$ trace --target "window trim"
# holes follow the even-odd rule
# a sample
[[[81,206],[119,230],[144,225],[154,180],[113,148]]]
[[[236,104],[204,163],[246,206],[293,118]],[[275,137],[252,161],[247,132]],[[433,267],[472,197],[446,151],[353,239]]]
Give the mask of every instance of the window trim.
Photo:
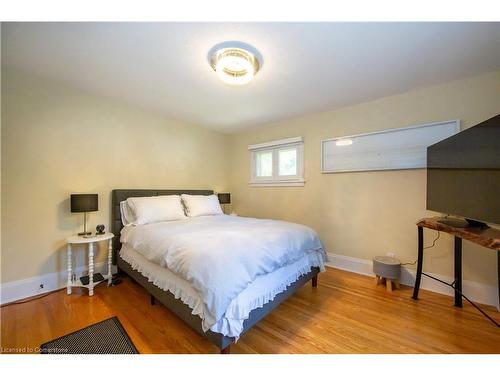
[[[250,179],[249,186],[255,186],[266,187],[277,186],[281,187],[288,186],[304,186],[305,182],[304,177],[304,143],[302,137],[294,137],[257,144],[248,146],[248,150],[251,152],[250,163]],[[287,148],[296,148],[297,152],[297,174],[292,176],[278,176],[279,164],[279,150],[285,149]],[[270,177],[262,177],[256,176],[256,163],[257,153],[262,151],[272,151],[273,175]]]
[[[300,135],[299,137],[288,138],[284,139],[267,142],[248,146],[248,150],[252,151],[260,149],[269,148],[277,146],[291,145],[295,143],[303,143],[303,139]]]

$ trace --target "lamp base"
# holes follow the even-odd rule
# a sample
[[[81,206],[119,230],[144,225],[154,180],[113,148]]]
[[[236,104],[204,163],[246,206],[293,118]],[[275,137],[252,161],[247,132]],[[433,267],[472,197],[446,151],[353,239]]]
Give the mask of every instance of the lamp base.
[[[81,232],[77,234],[79,235],[77,236],[81,236],[83,237],[92,235],[92,232]]]

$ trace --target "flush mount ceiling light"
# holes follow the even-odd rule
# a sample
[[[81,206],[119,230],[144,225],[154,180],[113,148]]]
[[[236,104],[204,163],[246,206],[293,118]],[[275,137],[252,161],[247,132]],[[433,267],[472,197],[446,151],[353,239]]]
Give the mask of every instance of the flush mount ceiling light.
[[[260,64],[255,52],[252,47],[239,42],[226,42],[226,43],[215,46],[211,51],[209,56],[210,64],[221,80],[226,83],[232,85],[243,85],[249,83],[260,69]]]

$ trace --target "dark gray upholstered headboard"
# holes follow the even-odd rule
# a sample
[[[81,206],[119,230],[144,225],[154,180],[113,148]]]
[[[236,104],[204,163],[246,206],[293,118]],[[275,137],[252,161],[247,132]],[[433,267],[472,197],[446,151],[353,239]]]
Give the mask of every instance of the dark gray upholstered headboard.
[[[117,189],[112,190],[111,209],[111,230],[115,236],[113,239],[113,264],[116,264],[116,256],[121,248],[120,235],[123,226],[121,218],[120,206],[120,202],[125,200],[130,197],[141,197],[165,195],[179,195],[183,194],[198,195],[209,195],[213,194],[213,190],[164,190],[142,189]]]

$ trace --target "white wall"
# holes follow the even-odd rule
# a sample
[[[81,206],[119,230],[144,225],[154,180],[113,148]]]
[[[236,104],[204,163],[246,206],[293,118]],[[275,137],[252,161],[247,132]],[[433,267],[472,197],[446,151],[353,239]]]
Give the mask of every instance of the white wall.
[[[69,195],[73,192],[91,192],[99,194],[99,212],[89,214],[90,227],[103,222],[108,228],[110,221],[110,192],[116,188],[181,188],[226,190],[228,185],[227,176],[227,137],[214,131],[142,111],[115,101],[86,94],[62,85],[12,70],[3,70],[2,93],[2,223],[2,283],[65,270],[65,238],[82,229],[83,215],[69,213]]]
[[[460,118],[463,130],[500,113],[500,71],[442,84],[328,112],[316,113],[250,129],[230,137],[231,185],[233,208],[238,214],[259,217],[282,219],[306,224],[317,231],[329,252],[358,259],[370,260],[377,255],[384,255],[388,252],[394,253],[404,262],[415,260],[417,235],[415,223],[421,218],[438,214],[426,211],[426,169],[322,174],[320,167],[320,141],[324,139]],[[305,144],[305,187],[252,187],[248,185],[250,173],[250,155],[247,145],[296,136],[303,136]],[[496,288],[497,277],[495,252],[464,241],[464,278]],[[424,268],[430,272],[447,276],[453,275],[452,236],[442,235],[435,248],[426,252]],[[437,232],[425,231],[426,244],[430,244]]]

